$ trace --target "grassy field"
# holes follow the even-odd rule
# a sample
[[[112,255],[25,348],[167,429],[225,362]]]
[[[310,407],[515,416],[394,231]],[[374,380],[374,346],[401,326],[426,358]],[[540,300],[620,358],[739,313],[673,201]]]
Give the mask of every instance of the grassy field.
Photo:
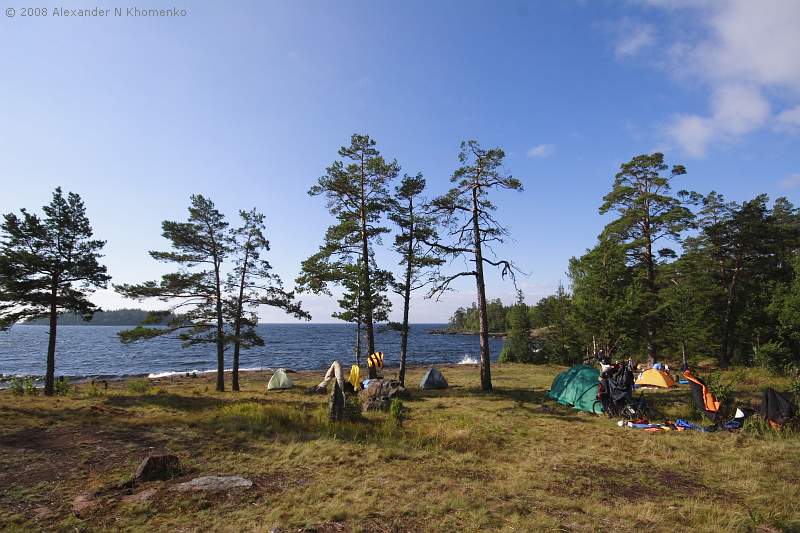
[[[293,374],[298,387],[290,391],[265,393],[265,374],[247,373],[240,393],[213,393],[213,376],[110,383],[108,392],[85,385],[65,398],[19,397],[0,391],[0,528],[7,530],[234,531],[308,531],[633,530],[765,531],[800,530],[800,438],[791,435],[687,432],[651,434],[617,426],[614,420],[579,413],[546,399],[546,390],[561,368],[514,365],[494,366],[495,393],[480,393],[478,370],[471,366],[442,367],[451,389],[432,392],[417,389],[423,368],[410,371],[406,418],[399,428],[388,413],[371,413],[362,421],[332,425],[326,421],[327,397],[303,392],[321,378],[321,373]],[[146,454],[160,449],[178,454],[186,471],[178,480],[144,483],[127,489],[124,485]],[[167,490],[177,482],[211,474],[240,475],[255,482],[252,489],[218,495],[188,495]],[[665,417],[694,416],[687,387],[645,395]],[[750,370],[736,389],[738,400],[757,403],[758,392],[767,384],[785,389],[787,383]],[[80,495],[93,503],[77,517],[73,510],[73,500]]]

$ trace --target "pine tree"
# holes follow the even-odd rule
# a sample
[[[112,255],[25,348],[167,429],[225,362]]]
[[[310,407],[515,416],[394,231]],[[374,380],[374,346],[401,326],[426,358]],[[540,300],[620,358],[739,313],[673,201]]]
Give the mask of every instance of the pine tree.
[[[297,282],[301,290],[329,294],[329,284],[343,285],[342,268],[354,259],[360,263],[358,274],[358,305],[363,317],[368,353],[375,352],[374,330],[375,310],[382,295],[376,289],[376,280],[385,276],[385,272],[376,272],[373,267],[374,257],[372,251],[373,243],[390,230],[380,225],[390,206],[388,187],[400,170],[396,161],[387,162],[375,147],[376,142],[366,135],[353,134],[350,145],[341,147],[338,153],[341,158],[326,169],[326,174],[308,191],[311,196],[325,196],[328,209],[338,222],[328,228],[324,241],[318,252],[303,262]]]
[[[489,327],[484,270],[485,265],[501,268],[502,277],[509,276],[513,279],[516,268],[511,261],[504,259],[489,259],[486,255],[493,243],[502,243],[509,231],[494,218],[495,205],[488,198],[489,193],[499,189],[522,190],[521,181],[501,171],[505,155],[501,148],[482,149],[476,140],[462,142],[459,157],[461,165],[452,175],[451,182],[455,186],[432,202],[432,213],[440,218],[449,238],[447,243],[443,238],[431,243],[442,259],[462,258],[474,265],[473,269],[439,277],[429,295],[439,295],[448,290],[454,280],[466,276],[475,278],[479,316],[481,388],[485,391],[492,391],[489,343]]]
[[[620,171],[616,174],[612,190],[603,198],[604,202],[600,208],[601,215],[615,209],[619,217],[607,225],[603,233],[604,237],[613,239],[624,244],[631,265],[640,276],[649,295],[642,300],[640,312],[643,321],[649,362],[653,362],[657,354],[657,341],[662,322],[659,292],[661,288],[657,276],[658,265],[662,260],[676,257],[675,251],[666,246],[656,250],[661,241],[677,241],[684,230],[690,227],[693,216],[682,200],[671,195],[671,183],[674,178],[686,173],[684,166],[676,165],[670,169],[664,162],[663,153],[642,154],[621,165]]]
[[[162,223],[163,236],[170,241],[173,251],[151,251],[150,255],[156,260],[175,264],[180,268],[175,272],[163,275],[160,281],[149,281],[136,285],[125,284],[113,286],[121,295],[141,301],[147,298],[157,298],[170,304],[170,311],[177,316],[166,328],[153,328],[142,326],[119,333],[121,341],[128,342],[177,332],[185,347],[206,342],[216,345],[217,365],[217,391],[224,391],[224,353],[229,339],[226,335],[225,324],[223,262],[231,253],[233,244],[224,215],[216,209],[213,202],[201,195],[191,195],[188,220],[184,222],[166,221]],[[153,320],[160,318],[159,314],[153,314]]]
[[[535,354],[531,345],[531,329],[528,308],[524,301],[524,296],[522,291],[518,291],[518,296],[516,304],[510,308],[506,314],[507,330],[507,335],[505,339],[503,348],[500,355],[500,362],[520,362],[524,363],[535,362],[544,362],[535,359]]]
[[[22,209],[19,216],[12,213],[4,215],[0,248],[0,330],[8,328],[19,321],[43,317],[49,318],[49,335],[45,379],[45,395],[54,395],[55,355],[59,311],[77,313],[89,321],[98,308],[86,298],[97,288],[105,288],[110,278],[105,267],[99,263],[105,241],[92,239],[93,232],[80,195],[70,192],[65,198],[59,186],[53,194],[50,204],[43,207],[44,218]]]
[[[264,215],[253,208],[251,211],[240,211],[242,225],[233,231],[231,241],[231,250],[235,265],[228,277],[227,290],[229,294],[226,319],[231,324],[233,349],[232,364],[232,390],[239,391],[239,362],[241,349],[264,345],[264,340],[256,331],[258,316],[256,312],[258,306],[267,306],[281,309],[295,318],[311,320],[310,314],[303,310],[300,302],[296,301],[294,293],[285,291],[280,277],[272,271],[272,266],[264,256],[270,249],[269,241],[265,237]]]
[[[398,380],[404,385],[408,344],[410,303],[411,293],[427,285],[431,279],[425,279],[426,270],[441,264],[442,260],[424,250],[424,242],[436,241],[435,219],[426,212],[427,208],[421,196],[427,183],[421,173],[414,176],[405,175],[401,183],[395,190],[394,200],[389,217],[397,226],[399,231],[394,240],[394,250],[402,256],[400,263],[404,268],[402,280],[394,284],[394,290],[403,298],[403,318],[400,326],[401,338],[400,365]]]

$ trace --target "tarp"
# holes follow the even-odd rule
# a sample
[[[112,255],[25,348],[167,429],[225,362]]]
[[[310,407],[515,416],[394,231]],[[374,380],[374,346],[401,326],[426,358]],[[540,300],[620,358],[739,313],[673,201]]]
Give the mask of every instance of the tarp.
[[[589,412],[596,412],[601,409],[598,405],[597,411],[593,411],[599,384],[600,371],[594,367],[583,365],[577,365],[557,375],[547,396],[563,404],[571,406],[577,409]]]
[[[693,374],[690,369],[683,370],[683,375],[690,383],[693,397],[698,409],[705,412],[710,418],[715,419],[720,408],[721,404],[716,398],[712,391],[708,388],[703,380]]]
[[[643,372],[640,377],[636,380],[635,384],[638,386],[650,386],[668,388],[675,386],[675,382],[667,372],[655,368],[651,368]]]
[[[267,390],[275,390],[288,389],[293,387],[293,382],[288,376],[286,372],[282,369],[277,369],[274,373],[267,385]]]
[[[430,367],[423,377],[420,383],[420,389],[442,389],[448,387],[448,382],[439,370],[433,367]]]

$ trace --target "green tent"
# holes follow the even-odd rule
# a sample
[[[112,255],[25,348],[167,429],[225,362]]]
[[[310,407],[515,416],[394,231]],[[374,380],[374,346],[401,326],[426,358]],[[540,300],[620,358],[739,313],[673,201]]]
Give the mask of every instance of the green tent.
[[[268,383],[267,388],[269,390],[273,390],[288,389],[293,387],[293,382],[288,376],[286,372],[282,369],[277,369],[274,373]]]
[[[593,411],[599,384],[599,370],[593,367],[584,365],[577,365],[557,375],[547,396],[563,404],[572,406],[576,409],[591,412],[599,412],[601,408],[599,406]]]

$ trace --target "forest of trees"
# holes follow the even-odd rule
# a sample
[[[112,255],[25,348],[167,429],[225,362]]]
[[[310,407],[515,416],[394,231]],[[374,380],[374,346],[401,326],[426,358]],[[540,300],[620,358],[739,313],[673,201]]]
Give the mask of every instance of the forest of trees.
[[[605,227],[594,247],[568,261],[568,286],[526,308],[541,360],[573,365],[600,349],[639,359],[715,358],[723,368],[732,365],[758,365],[780,373],[800,361],[800,210],[784,197],[771,201],[763,194],[742,203],[726,201],[722,195],[713,191],[705,195],[684,191],[672,194],[672,181],[686,172],[681,166],[667,168],[660,153],[638,157],[623,165],[610,193],[602,200],[601,213],[613,212],[618,216]],[[450,328],[457,331],[476,332],[477,309],[473,307],[457,309],[450,320]],[[491,331],[505,331],[510,310],[522,304],[506,307],[497,299],[488,304]]]
[[[60,325],[83,325],[106,326],[125,326],[138,325],[154,312],[135,308],[122,308],[122,309],[102,311],[95,312],[88,321],[84,317],[79,314],[73,313],[64,313],[59,315],[58,321]],[[29,325],[48,325],[48,320],[44,318],[38,318],[24,322]],[[165,324],[171,319],[171,316],[165,316],[163,320]]]

